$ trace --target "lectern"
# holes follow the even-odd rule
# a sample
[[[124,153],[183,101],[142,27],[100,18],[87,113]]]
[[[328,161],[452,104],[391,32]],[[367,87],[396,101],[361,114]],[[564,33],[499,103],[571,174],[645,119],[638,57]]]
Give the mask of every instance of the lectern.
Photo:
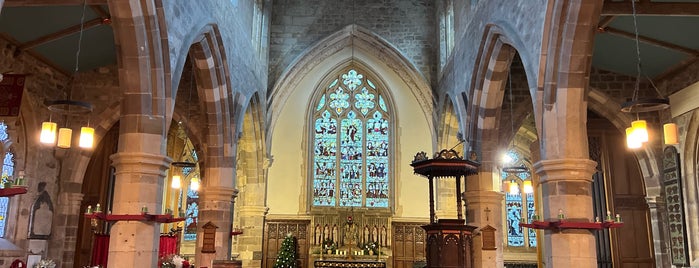
[[[430,160],[425,152],[418,152],[411,164],[415,173],[427,177],[429,185],[429,197],[430,219],[429,224],[421,227],[426,230],[426,256],[428,268],[439,267],[472,267],[472,233],[477,227],[466,225],[463,217],[461,196],[461,177],[476,174],[478,163],[461,158],[456,151],[445,149],[435,154]],[[457,219],[441,219],[435,222],[434,196],[434,178],[455,179],[457,199]]]

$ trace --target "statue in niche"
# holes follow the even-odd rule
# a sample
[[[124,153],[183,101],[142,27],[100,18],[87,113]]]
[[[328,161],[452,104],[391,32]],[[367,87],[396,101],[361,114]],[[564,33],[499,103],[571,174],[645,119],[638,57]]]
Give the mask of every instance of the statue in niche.
[[[334,224],[332,230],[332,241],[335,242],[339,239],[338,232],[338,228],[336,224]]]
[[[31,207],[31,213],[29,233],[29,239],[49,239],[51,234],[53,215],[54,210],[50,195],[45,189],[46,185],[46,182],[40,182],[37,189],[39,195]]]
[[[343,240],[344,244],[350,247],[353,247],[358,245],[359,234],[357,226],[355,225],[353,221],[352,216],[348,216],[347,221],[344,228],[344,235]]]
[[[322,234],[320,224],[316,224],[315,231],[315,236],[314,244],[319,245],[317,244],[322,244],[323,240],[322,238]]]

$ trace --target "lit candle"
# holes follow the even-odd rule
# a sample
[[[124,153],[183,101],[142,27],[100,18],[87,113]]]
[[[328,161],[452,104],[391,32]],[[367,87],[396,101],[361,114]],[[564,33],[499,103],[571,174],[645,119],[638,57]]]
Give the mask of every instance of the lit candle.
[[[564,219],[565,217],[565,216],[562,209],[559,209],[558,213],[559,211],[558,218],[560,219]]]
[[[616,222],[622,222],[622,220],[620,214],[616,214]]]
[[[91,214],[92,212],[92,206],[90,205],[88,205],[85,213],[87,214]]]
[[[101,212],[101,207],[99,203],[97,203],[95,208],[94,212],[99,213]]]
[[[607,212],[606,221],[613,221],[611,212],[608,210]]]
[[[148,210],[147,206],[144,205],[141,209],[141,213],[144,214],[145,214],[149,211]]]

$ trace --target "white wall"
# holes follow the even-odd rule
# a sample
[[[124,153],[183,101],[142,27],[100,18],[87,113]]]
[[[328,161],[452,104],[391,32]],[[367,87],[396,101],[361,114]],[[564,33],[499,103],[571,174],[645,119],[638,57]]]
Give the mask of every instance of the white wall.
[[[350,49],[345,49],[327,58],[309,71],[290,95],[279,114],[281,114],[272,129],[271,152],[273,159],[268,175],[268,204],[270,215],[305,215],[307,204],[308,171],[306,167],[310,157],[305,153],[308,149],[308,142],[305,133],[308,129],[307,120],[309,111],[308,107],[314,90],[322,78],[335,67],[351,58],[352,53]],[[423,114],[417,101],[407,85],[383,62],[356,49],[353,56],[368,65],[383,81],[393,99],[393,117],[397,121],[395,141],[394,170],[396,205],[396,217],[413,218],[429,218],[427,180],[413,174],[412,168],[409,164],[417,151],[433,152],[433,139],[430,128],[431,115]]]

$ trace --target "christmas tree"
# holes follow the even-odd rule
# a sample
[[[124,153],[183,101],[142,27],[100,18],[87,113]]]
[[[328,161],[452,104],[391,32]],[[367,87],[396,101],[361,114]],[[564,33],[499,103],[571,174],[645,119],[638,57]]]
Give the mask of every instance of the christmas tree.
[[[294,238],[291,234],[288,234],[282,243],[280,251],[274,265],[274,268],[297,268],[296,259],[296,244]]]

